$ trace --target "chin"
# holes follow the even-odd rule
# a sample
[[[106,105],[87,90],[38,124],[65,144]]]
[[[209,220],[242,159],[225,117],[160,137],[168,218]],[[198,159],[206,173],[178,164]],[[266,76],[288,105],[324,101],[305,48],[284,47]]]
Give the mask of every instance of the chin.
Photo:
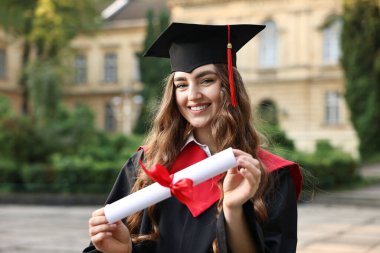
[[[204,128],[208,126],[208,122],[207,124],[201,123],[191,123],[191,124],[194,128],[198,128],[199,129]]]

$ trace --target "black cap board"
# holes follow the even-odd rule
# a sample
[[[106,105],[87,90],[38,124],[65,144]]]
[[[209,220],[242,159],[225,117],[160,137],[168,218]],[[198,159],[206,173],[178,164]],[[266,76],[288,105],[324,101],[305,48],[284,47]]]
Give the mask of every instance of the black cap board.
[[[190,73],[196,68],[206,64],[227,63],[227,44],[230,42],[232,46],[231,50],[232,60],[232,65],[236,67],[236,53],[249,41],[256,35],[266,27],[263,25],[241,24],[235,25],[210,25],[182,23],[172,23],[157,39],[149,49],[145,52],[144,56],[149,57],[155,57],[170,58],[171,66],[172,71],[181,71]],[[228,29],[230,33],[230,39],[228,42]]]

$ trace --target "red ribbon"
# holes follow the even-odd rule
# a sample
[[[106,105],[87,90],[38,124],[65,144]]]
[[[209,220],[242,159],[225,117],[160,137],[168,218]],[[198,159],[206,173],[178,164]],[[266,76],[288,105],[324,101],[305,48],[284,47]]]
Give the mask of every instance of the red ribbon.
[[[139,162],[141,167],[146,174],[153,180],[163,186],[170,188],[171,195],[176,197],[181,203],[188,205],[193,205],[198,206],[197,202],[192,198],[193,188],[193,181],[188,178],[181,179],[175,183],[172,183],[173,179],[173,175],[170,175],[166,167],[160,164],[156,164],[149,170],[146,169],[141,160]]]
[[[236,95],[235,97],[234,80],[233,72],[232,59],[232,45],[230,41],[230,25],[227,25],[228,36],[227,53],[227,58],[229,77],[230,93],[231,99],[231,103],[233,107],[235,107],[237,106]]]

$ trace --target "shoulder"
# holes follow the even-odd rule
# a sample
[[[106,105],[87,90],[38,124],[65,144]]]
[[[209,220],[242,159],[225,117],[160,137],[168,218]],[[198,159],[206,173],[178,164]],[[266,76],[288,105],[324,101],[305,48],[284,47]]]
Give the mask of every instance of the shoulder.
[[[123,169],[134,170],[137,168],[138,168],[140,158],[141,159],[143,159],[144,150],[140,148],[134,153],[133,153],[125,163],[123,166]]]
[[[297,197],[298,199],[302,189],[302,175],[301,173],[300,166],[296,163],[292,161],[287,160],[281,157],[271,153],[268,151],[261,148],[260,148],[257,155],[259,159],[262,163],[269,173],[271,173],[278,170],[288,169],[289,172],[292,177],[294,184]]]
[[[257,155],[259,159],[263,164],[269,172],[270,172],[286,167],[296,165],[296,163],[285,159],[270,152],[262,148],[259,148]]]
[[[131,183],[133,183],[136,179],[139,167],[139,160],[143,158],[143,151],[144,150],[140,149],[139,150],[132,154],[129,159],[125,162],[119,174],[119,178],[121,177],[125,177]]]

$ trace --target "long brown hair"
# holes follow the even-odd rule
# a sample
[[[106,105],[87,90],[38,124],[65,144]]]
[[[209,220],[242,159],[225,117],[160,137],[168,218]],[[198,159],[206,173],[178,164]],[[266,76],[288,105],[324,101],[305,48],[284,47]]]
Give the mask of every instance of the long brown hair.
[[[257,159],[257,152],[259,145],[259,137],[258,133],[254,128],[250,99],[244,86],[243,81],[238,71],[234,68],[235,93],[238,104],[238,107],[233,107],[230,102],[229,84],[227,64],[215,64],[216,71],[221,81],[222,96],[221,97],[221,104],[217,117],[214,117],[211,123],[211,134],[216,143],[216,153],[230,147],[240,149],[250,154]],[[155,164],[160,163],[169,168],[170,168],[181,149],[192,127],[180,113],[176,103],[175,94],[175,88],[173,82],[174,74],[172,73],[167,79],[162,101],[153,123],[151,130],[145,143],[144,161],[149,167]],[[150,234],[143,235],[139,234],[139,228],[141,224],[142,215],[142,211],[127,218],[127,225],[130,230],[133,242],[140,242],[146,240],[153,240],[159,238],[159,233],[157,224],[154,218],[154,213],[155,207],[153,206],[148,208],[148,214],[152,223],[152,229]],[[261,181],[259,189],[251,201],[260,220],[265,220],[267,216],[267,212],[263,196],[268,180],[268,175],[262,167]],[[152,183],[152,181],[141,169],[131,192],[136,191]],[[218,213],[220,212],[223,200],[223,196],[218,203]],[[215,251],[215,241],[212,245]],[[222,188],[222,181],[219,186]]]

